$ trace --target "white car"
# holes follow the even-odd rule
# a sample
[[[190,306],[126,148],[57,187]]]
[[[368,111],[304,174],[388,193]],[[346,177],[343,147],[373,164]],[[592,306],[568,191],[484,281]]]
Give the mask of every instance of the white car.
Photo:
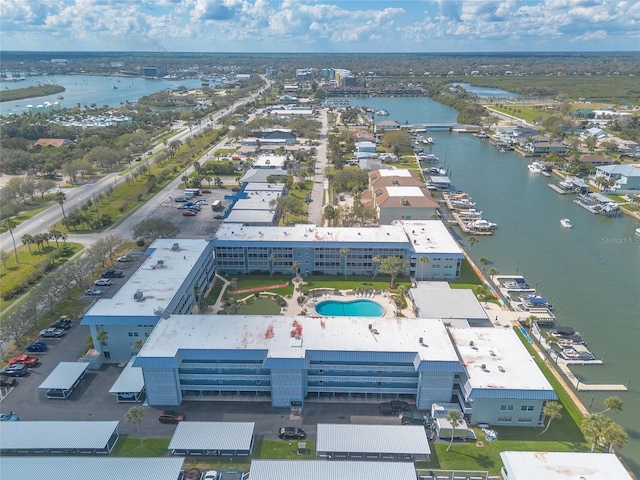
[[[90,289],[88,289],[84,291],[84,295],[89,296],[98,296],[102,295],[103,291],[98,289],[88,288]]]
[[[206,199],[200,199],[195,202],[196,205],[207,205],[208,203]]]
[[[218,480],[219,476],[219,472],[215,470],[207,470],[202,478],[202,480]]]
[[[110,286],[114,283],[109,279],[105,278],[103,278],[96,280],[94,283],[95,286]]]

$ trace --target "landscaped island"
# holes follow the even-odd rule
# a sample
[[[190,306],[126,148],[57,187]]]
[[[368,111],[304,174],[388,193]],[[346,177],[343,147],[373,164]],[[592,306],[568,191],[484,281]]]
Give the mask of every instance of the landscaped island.
[[[9,90],[0,90],[0,102],[20,100],[30,98],[40,97],[58,93],[65,91],[65,88],[59,85],[45,85],[41,86],[33,86],[24,88]]]

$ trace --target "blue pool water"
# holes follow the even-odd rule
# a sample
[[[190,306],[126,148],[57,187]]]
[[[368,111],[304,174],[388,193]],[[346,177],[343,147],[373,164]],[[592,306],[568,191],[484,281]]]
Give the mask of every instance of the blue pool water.
[[[376,302],[369,300],[363,299],[361,300],[354,300],[345,302],[330,300],[322,301],[316,305],[316,310],[318,314],[325,316],[365,316],[378,317],[384,315],[384,308]]]

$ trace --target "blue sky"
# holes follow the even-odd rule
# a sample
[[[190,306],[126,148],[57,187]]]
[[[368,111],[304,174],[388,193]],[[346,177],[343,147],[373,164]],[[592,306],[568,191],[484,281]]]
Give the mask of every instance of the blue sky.
[[[640,1],[635,0],[351,0],[11,0],[0,0],[0,49],[6,50],[67,51],[272,52],[477,52],[526,51],[587,51],[640,50]]]

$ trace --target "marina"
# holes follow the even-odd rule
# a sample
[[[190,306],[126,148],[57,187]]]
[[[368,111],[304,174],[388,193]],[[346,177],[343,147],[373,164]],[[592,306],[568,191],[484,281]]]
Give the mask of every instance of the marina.
[[[463,232],[474,235],[492,235],[494,230],[498,225],[483,218],[482,217],[482,212],[475,209],[476,203],[472,201],[471,197],[463,192],[448,193],[443,193],[444,201],[456,222]]]

